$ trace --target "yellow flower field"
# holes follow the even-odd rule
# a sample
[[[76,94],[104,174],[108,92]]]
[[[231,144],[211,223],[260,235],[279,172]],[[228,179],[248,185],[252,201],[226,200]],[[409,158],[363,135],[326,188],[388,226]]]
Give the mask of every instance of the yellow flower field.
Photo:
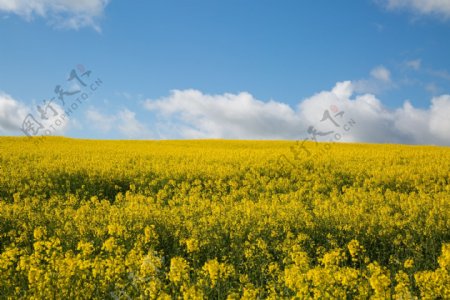
[[[77,140],[58,137],[41,139],[1,137],[0,145],[0,299],[417,299],[450,299],[450,149],[445,147],[351,144],[317,144],[310,142],[302,144],[294,142],[246,141],[115,141]]]

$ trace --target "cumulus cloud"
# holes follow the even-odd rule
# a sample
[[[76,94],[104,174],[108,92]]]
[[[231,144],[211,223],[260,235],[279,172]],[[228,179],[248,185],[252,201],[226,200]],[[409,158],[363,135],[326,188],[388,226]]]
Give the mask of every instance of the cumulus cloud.
[[[379,0],[379,2],[383,3],[388,9],[393,10],[403,9],[410,10],[417,14],[426,15],[434,15],[442,17],[445,19],[450,19],[450,1],[444,0]]]
[[[31,120],[38,132],[30,135],[62,135],[69,128],[70,124],[69,118],[65,116],[64,109],[56,103],[51,103],[48,105],[41,103],[36,106],[36,110],[22,103],[6,93],[0,92],[0,133],[12,135],[20,134],[24,134],[23,129],[24,120]],[[31,114],[32,119],[28,118]]]
[[[292,138],[299,134],[302,123],[292,108],[285,104],[273,101],[265,102],[256,99],[249,93],[214,95],[207,95],[195,90],[175,90],[167,97],[153,101],[148,99],[144,105],[149,110],[158,112],[162,118],[174,117],[176,122],[169,124],[171,131],[175,130],[180,133],[180,137],[189,138],[206,138],[210,137],[233,138],[252,138],[256,139],[265,138]],[[160,128],[165,128],[165,121]],[[169,133],[162,132],[163,136]]]
[[[318,93],[302,101],[294,108],[273,100],[266,102],[256,99],[248,93],[209,95],[196,90],[175,90],[167,97],[145,101],[145,107],[159,116],[159,128],[170,128],[164,133],[166,138],[222,138],[245,139],[295,139],[312,138],[315,131],[317,140],[328,141],[428,144],[450,145],[450,122],[447,116],[450,114],[450,94],[433,98],[428,109],[415,108],[408,102],[396,110],[388,110],[375,95],[367,93],[363,94],[356,93],[352,81],[338,82],[331,90]]]
[[[98,19],[102,16],[105,8],[110,0],[80,0],[76,1],[68,0],[0,0],[0,11],[7,13],[12,13],[21,16],[27,20],[31,20],[35,17],[42,17],[48,19],[49,23],[57,27],[62,27],[76,29],[83,27],[92,27],[98,31],[101,30],[97,23]]]
[[[28,113],[29,109],[25,105],[20,102],[13,99],[10,95],[0,92],[0,131],[5,134],[14,132],[18,130],[22,124],[22,122],[25,118]]]
[[[105,114],[100,113],[96,108],[90,107],[86,113],[86,118],[90,124],[90,127],[98,130],[104,133],[114,131],[116,131],[127,138],[151,138],[152,136],[150,130],[141,122],[136,119],[136,114],[128,109],[124,109],[120,110],[117,114],[113,115]]]

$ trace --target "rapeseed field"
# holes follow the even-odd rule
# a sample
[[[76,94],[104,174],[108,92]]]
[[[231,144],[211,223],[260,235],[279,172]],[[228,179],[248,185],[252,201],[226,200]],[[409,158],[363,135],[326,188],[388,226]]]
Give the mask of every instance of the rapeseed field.
[[[446,147],[352,144],[274,141],[112,141],[80,140],[56,137],[39,139],[1,137],[0,142],[0,299],[450,299],[450,149]]]

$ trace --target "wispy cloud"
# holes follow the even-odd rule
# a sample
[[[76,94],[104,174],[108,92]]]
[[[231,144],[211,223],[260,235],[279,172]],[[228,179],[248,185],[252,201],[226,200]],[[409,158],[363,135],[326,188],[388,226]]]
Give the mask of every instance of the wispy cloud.
[[[395,85],[392,81],[391,74],[390,70],[383,66],[378,66],[371,70],[370,74],[370,78],[353,81],[352,85],[356,93],[367,93],[378,94],[383,91],[387,89],[391,88]]]
[[[435,83],[429,83],[425,85],[425,90],[432,94],[433,95],[437,95],[440,91],[439,85],[438,87]]]
[[[85,116],[91,128],[100,131],[104,133],[114,131],[118,132],[119,136],[129,138],[152,138],[153,136],[151,132],[144,123],[137,120],[135,112],[132,111],[126,108],[123,109],[114,114],[110,114],[100,113],[95,107],[90,107],[87,111]]]
[[[416,70],[416,71],[420,69],[421,67],[422,62],[421,59],[416,59],[414,60],[406,61],[405,64],[405,66],[411,69]]]
[[[64,28],[78,29],[84,27],[91,27],[100,32],[100,27],[98,24],[98,19],[102,17],[105,8],[108,4],[109,0],[83,0],[79,1],[67,0],[0,0],[0,11],[7,13],[12,13],[20,16],[29,21],[36,17],[46,18],[52,26]]]
[[[390,82],[391,80],[391,74],[389,70],[386,67],[382,66],[378,66],[371,71],[371,76],[376,79],[382,81],[386,82]]]
[[[120,132],[124,135],[129,138],[151,138],[150,133],[144,124],[137,120],[135,112],[133,112],[127,109],[124,109],[119,112],[117,117],[118,121],[117,127]]]
[[[429,69],[428,72],[430,75],[435,77],[450,81],[450,73],[448,71],[444,70],[439,70]]]
[[[384,31],[386,27],[384,27],[386,26],[380,23],[372,23],[375,28],[378,31],[376,32],[380,32],[380,33]]]
[[[90,124],[96,129],[103,132],[106,132],[110,131],[113,127],[115,120],[116,122],[116,117],[103,114],[96,110],[95,108],[91,107],[86,112],[86,117]]]
[[[437,16],[446,20],[450,19],[450,1],[444,0],[375,0],[380,3],[390,10],[407,10],[411,11],[416,14],[421,15],[428,15]]]

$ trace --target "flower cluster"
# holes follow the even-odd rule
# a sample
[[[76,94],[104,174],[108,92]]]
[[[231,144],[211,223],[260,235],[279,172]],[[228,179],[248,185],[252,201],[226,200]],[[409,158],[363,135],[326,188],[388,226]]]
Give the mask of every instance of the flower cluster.
[[[292,142],[218,141],[98,141],[46,138],[37,149],[29,138],[3,138],[0,143],[0,297],[10,299],[336,299],[450,299],[450,152],[448,148],[383,145],[339,144],[329,148],[326,155],[289,157]],[[283,155],[295,163],[282,164],[278,158]],[[310,151],[319,151],[323,144],[317,143]]]

